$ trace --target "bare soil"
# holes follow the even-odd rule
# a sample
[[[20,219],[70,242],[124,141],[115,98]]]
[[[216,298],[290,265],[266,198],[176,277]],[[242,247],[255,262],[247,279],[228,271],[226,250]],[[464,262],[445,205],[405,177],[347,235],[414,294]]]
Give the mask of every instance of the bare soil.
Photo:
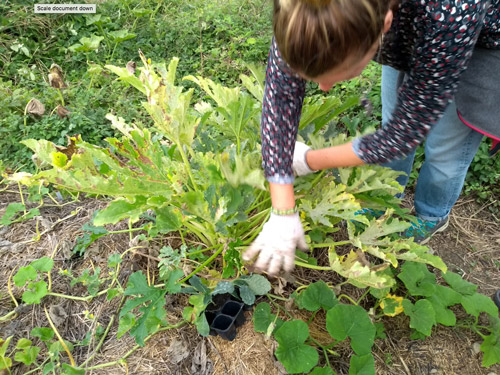
[[[54,253],[55,267],[52,273],[52,290],[61,293],[84,296],[85,292],[80,286],[70,287],[67,278],[58,274],[57,269],[68,269],[77,275],[87,268],[101,267],[104,271],[109,254],[124,252],[130,246],[129,234],[114,234],[98,240],[87,252],[85,257],[75,258],[71,252],[83,225],[90,220],[94,211],[105,206],[106,202],[89,198],[61,206],[45,204],[41,209],[41,217],[0,229],[0,317],[15,308],[7,290],[8,278],[17,268],[43,256],[50,256]],[[217,337],[201,338],[193,327],[185,326],[174,331],[165,331],[154,336],[146,345],[127,358],[127,367],[117,365],[87,372],[91,374],[221,374],[239,375],[282,374],[286,373],[273,354],[277,344],[272,340],[254,332],[250,312],[246,312],[247,322],[239,328],[237,337],[232,343]],[[407,317],[401,315],[384,320],[388,339],[376,341],[374,352],[378,374],[383,375],[500,375],[500,365],[486,369],[481,367],[482,354],[476,352],[479,337],[465,329],[441,327],[434,328],[432,336],[423,341],[411,340]],[[118,360],[134,347],[134,340],[127,335],[116,340],[118,313],[120,306],[118,299],[108,303],[103,295],[89,303],[52,297],[45,298],[42,304],[20,308],[15,319],[0,323],[0,337],[14,336],[13,343],[22,337],[27,338],[32,327],[49,327],[43,308],[48,308],[60,334],[67,340],[78,343],[89,330],[95,330],[98,324],[105,327],[115,319],[101,349],[96,353],[92,352],[97,343],[76,347],[73,353],[76,363],[82,363],[91,357],[88,367]],[[429,245],[445,262],[452,271],[459,272],[466,279],[478,285],[480,292],[491,296],[500,286],[500,221],[484,207],[477,204],[473,197],[464,197],[456,204],[451,215],[449,228],[432,239]],[[137,270],[147,272],[157,265],[154,260],[157,249],[153,246],[127,258],[123,264],[121,282],[125,283],[129,274]],[[187,302],[183,296],[166,298],[169,323],[175,323],[181,319],[182,310]],[[336,281],[339,276],[296,269],[293,279]],[[338,374],[348,374],[349,349],[342,347],[338,350],[342,358],[332,363]],[[5,190],[0,195],[0,217],[9,202],[19,201],[19,195]],[[288,292],[283,279],[273,281],[274,293],[279,294]],[[311,334],[320,341],[324,328],[311,326]],[[26,367],[14,365],[11,374],[25,374]],[[167,242],[173,245],[179,240],[173,236],[160,241],[158,248]],[[17,301],[21,301],[21,290],[14,288],[13,293]],[[85,320],[85,309],[94,315],[94,321]],[[118,223],[112,230],[126,229],[126,223]],[[292,314],[300,317],[301,312],[288,306]],[[363,291],[348,290],[355,297]],[[37,231],[43,233],[39,240],[34,241]],[[406,205],[411,206],[411,197],[406,200]]]

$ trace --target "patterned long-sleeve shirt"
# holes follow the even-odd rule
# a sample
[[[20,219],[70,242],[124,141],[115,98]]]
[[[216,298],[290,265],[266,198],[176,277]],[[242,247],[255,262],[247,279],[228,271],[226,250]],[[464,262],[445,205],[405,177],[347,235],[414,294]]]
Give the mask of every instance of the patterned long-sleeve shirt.
[[[440,118],[453,97],[459,82],[460,75],[466,68],[475,46],[500,50],[500,0],[401,0],[389,31],[385,36],[376,60],[381,63],[406,72],[408,76],[399,91],[398,103],[389,122],[375,132],[354,140],[353,149],[357,156],[367,164],[377,164],[404,157],[423,142],[431,128]],[[277,44],[273,38],[268,59],[261,125],[263,167],[268,181],[276,183],[291,183],[294,179],[292,168],[293,154],[305,91],[305,81],[291,69],[281,57]]]

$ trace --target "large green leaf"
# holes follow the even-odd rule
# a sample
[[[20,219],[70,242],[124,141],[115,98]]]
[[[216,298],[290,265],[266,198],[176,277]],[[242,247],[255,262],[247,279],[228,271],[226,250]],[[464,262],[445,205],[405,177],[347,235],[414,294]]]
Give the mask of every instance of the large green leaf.
[[[136,37],[136,34],[132,33],[125,29],[119,29],[121,30],[113,31],[109,32],[108,34],[115,43],[119,43]]]
[[[48,294],[47,283],[44,281],[40,281],[36,282],[28,283],[27,289],[22,296],[23,301],[27,304],[39,304],[42,298]]]
[[[258,332],[272,334],[273,331],[280,328],[284,322],[279,318],[275,315],[271,313],[270,305],[268,303],[260,302],[255,308],[252,318],[254,326],[255,331]]]
[[[161,233],[166,233],[179,230],[182,226],[182,215],[179,209],[171,206],[166,206],[168,207],[155,208],[156,216],[156,223],[158,228]]]
[[[149,208],[146,197],[140,196],[136,196],[130,201],[123,199],[119,199],[112,202],[104,209],[98,212],[93,221],[95,226],[102,226],[108,224],[114,224],[126,218],[130,218],[133,223],[138,221],[141,214],[145,212]]]
[[[50,341],[54,337],[55,333],[52,328],[44,327],[36,327],[31,330],[30,335],[36,337],[38,337],[41,341],[45,342]]]
[[[434,294],[436,287],[436,276],[428,270],[426,265],[424,264],[412,262],[406,262],[402,267],[402,271],[398,274],[398,278],[402,280],[409,292],[414,296],[425,296],[429,297]]]
[[[286,322],[275,332],[275,337],[279,345],[276,350],[275,354],[278,359],[284,366],[288,373],[292,374],[308,372],[317,364],[319,357],[316,349],[304,343],[309,336],[309,330],[307,324],[299,320],[292,321]]]
[[[486,368],[495,364],[500,364],[500,332],[494,332],[490,335],[485,337],[484,342],[482,343],[480,348],[483,353],[483,358],[482,365]]]
[[[130,277],[124,294],[133,298],[127,300],[120,312],[119,317],[121,318],[139,306],[140,317],[136,320],[136,324],[131,328],[130,333],[135,339],[136,343],[141,346],[144,346],[144,339],[150,334],[156,331],[165,322],[166,312],[164,307],[166,290],[157,288],[148,285],[146,278],[142,272],[135,272]]]
[[[347,192],[354,194],[366,193],[368,192],[379,191],[393,195],[401,193],[403,188],[396,180],[396,178],[403,173],[391,169],[378,166],[361,166],[363,167],[346,168],[342,168],[338,170],[339,175],[342,183],[347,186]]]
[[[227,181],[234,187],[244,184],[263,190],[265,190],[265,185],[264,187],[265,180],[263,172],[255,163],[254,155],[250,154],[244,156],[234,155],[234,163],[231,162],[229,154],[230,153],[224,152],[221,156],[219,161],[221,170]]]
[[[309,374],[312,375],[332,375],[334,374],[333,370],[329,367],[325,367],[321,368],[322,367],[317,367],[313,369],[313,371]]]
[[[5,210],[5,211],[0,220],[0,225],[9,226],[12,222],[12,221],[18,213],[23,212],[26,208],[24,204],[16,202],[12,202],[14,203],[9,203],[9,204]]]
[[[126,68],[114,66],[112,65],[105,65],[105,68],[116,74],[119,78],[118,79],[128,83],[144,94],[146,94],[146,89],[143,82],[133,74],[126,69]]]
[[[237,153],[241,152],[240,147],[242,140],[252,140],[252,144],[256,144],[258,133],[259,135],[258,129],[259,125],[257,120],[257,116],[260,111],[259,107],[255,105],[255,100],[248,95],[242,93],[238,99],[226,104],[224,107],[217,107],[216,110],[226,120],[222,122],[214,121],[214,124],[217,124],[222,133],[230,137],[236,144],[238,148]]]
[[[18,342],[16,346],[17,349],[22,349],[16,353],[14,359],[19,362],[22,362],[24,365],[29,366],[35,362],[39,352],[40,352],[41,348],[36,346],[31,346],[32,341],[22,338]]]
[[[341,219],[348,220],[355,220],[363,223],[368,224],[368,220],[362,215],[356,215],[362,208],[353,195],[346,192],[346,186],[341,184],[335,184],[333,178],[325,178],[306,198],[302,199],[300,204],[301,208],[313,222],[315,224],[321,224],[330,227],[338,223]]]
[[[89,37],[84,37],[80,38],[79,43],[77,43],[73,45],[68,48],[70,51],[77,52],[88,52],[96,50],[99,48],[100,43],[104,38],[105,37],[94,35],[94,34]]]
[[[53,267],[54,263],[53,259],[47,256],[44,256],[32,262],[31,265],[33,268],[41,272],[49,272]]]
[[[432,328],[436,323],[435,313],[431,303],[427,299],[420,300],[413,304],[408,300],[404,299],[402,304],[404,309],[404,313],[410,318],[410,327],[425,335],[426,336],[430,336]]]
[[[499,309],[498,308],[491,298],[479,293],[474,293],[473,295],[467,296],[463,296],[461,302],[466,312],[472,315],[477,318],[482,311],[492,316],[498,316]]]
[[[326,327],[330,335],[337,340],[342,341],[349,337],[351,341],[351,346],[356,354],[362,356],[370,353],[373,345],[376,331],[375,327],[371,321],[366,310],[359,306],[338,304],[327,312],[326,321]]]
[[[373,355],[370,353],[362,356],[354,355],[352,356],[350,362],[349,375],[375,375],[375,363]]]
[[[255,294],[248,285],[241,285],[239,288],[240,296],[243,302],[248,305],[253,305],[255,302]]]
[[[435,312],[436,322],[442,324],[446,326],[454,326],[456,322],[456,318],[454,313],[448,307],[453,305],[458,304],[462,301],[462,296],[458,293],[452,289],[441,285],[436,285],[435,287],[434,294],[427,298],[431,303]]]
[[[299,306],[309,311],[316,311],[322,308],[328,310],[335,306],[338,302],[337,298],[331,289],[322,281],[318,281],[309,285],[304,291],[300,294],[298,302]]]
[[[198,76],[187,76],[182,79],[191,81],[197,84],[201,88],[216,102],[217,106],[222,107],[222,108],[226,107],[231,103],[236,101],[240,98],[241,92],[240,88],[236,87],[232,88],[225,87],[209,79]]]
[[[16,273],[13,278],[14,284],[19,287],[20,287],[24,286],[27,281],[32,281],[37,279],[38,275],[38,274],[36,270],[33,266],[29,265],[25,267],[21,267]]]
[[[444,279],[451,288],[462,295],[466,296],[470,296],[474,294],[477,290],[478,286],[469,282],[465,280],[458,274],[449,271],[441,274]]]
[[[264,295],[270,291],[271,289],[271,285],[267,279],[263,276],[258,274],[251,274],[253,275],[242,277],[241,276],[240,280],[244,281],[249,287],[253,292],[256,295]]]
[[[83,142],[80,138],[73,138],[76,149],[80,151],[72,155],[72,157],[63,168],[54,165],[52,169],[44,170],[32,177],[33,181],[41,180],[52,183],[67,190],[114,196],[130,197],[140,195],[172,196],[172,182],[164,179],[160,175],[149,176],[124,164],[118,157],[106,149]],[[32,149],[36,156],[46,163],[51,165],[50,151],[57,152],[56,146],[52,143],[45,141],[25,140],[21,142]],[[44,159],[47,155],[50,159]]]
[[[240,78],[244,87],[262,104],[264,91],[265,71],[259,66],[254,65],[250,64],[247,64],[247,68],[253,73],[253,78],[243,74],[240,74]]]
[[[356,237],[356,241],[359,241],[360,244],[369,245],[388,245],[388,239],[384,238],[387,236],[394,233],[399,233],[403,231],[408,228],[409,224],[401,221],[396,218],[391,218],[391,220],[388,220],[389,214],[388,212],[383,216],[376,220],[371,220],[368,226]]]

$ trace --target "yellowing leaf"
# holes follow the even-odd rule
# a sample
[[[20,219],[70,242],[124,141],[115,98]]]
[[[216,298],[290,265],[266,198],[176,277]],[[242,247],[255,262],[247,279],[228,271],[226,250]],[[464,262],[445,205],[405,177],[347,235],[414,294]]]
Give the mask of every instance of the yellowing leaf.
[[[329,249],[329,259],[332,270],[338,273],[342,276],[348,279],[351,284],[360,287],[370,286],[379,289],[392,286],[395,282],[393,278],[388,275],[371,268],[371,267],[360,262],[358,256],[355,252],[351,252],[349,255],[340,257],[335,253],[334,249]]]
[[[398,296],[389,294],[388,293],[381,302],[380,305],[384,313],[384,315],[388,316],[393,317],[403,312],[403,307],[402,305],[403,297]]]
[[[60,152],[54,152],[51,154],[52,158],[52,164],[57,167],[62,168],[65,166],[68,160],[68,157],[64,154]]]

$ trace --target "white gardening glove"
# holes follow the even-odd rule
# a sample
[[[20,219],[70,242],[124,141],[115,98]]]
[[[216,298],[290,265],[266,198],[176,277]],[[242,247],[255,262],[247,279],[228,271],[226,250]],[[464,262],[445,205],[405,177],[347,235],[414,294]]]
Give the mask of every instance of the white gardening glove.
[[[311,148],[305,144],[301,142],[297,141],[295,144],[293,159],[293,164],[292,168],[296,176],[303,176],[309,174],[316,172],[310,168],[307,163],[306,158],[306,154]]]
[[[272,214],[259,235],[243,255],[243,260],[248,261],[259,255],[257,260],[254,265],[259,270],[263,270],[272,275],[276,275],[282,268],[287,272],[292,270],[294,266],[295,252],[298,247],[300,250],[307,251],[308,247],[305,241],[304,232],[298,212],[291,215],[278,215],[271,213]]]

